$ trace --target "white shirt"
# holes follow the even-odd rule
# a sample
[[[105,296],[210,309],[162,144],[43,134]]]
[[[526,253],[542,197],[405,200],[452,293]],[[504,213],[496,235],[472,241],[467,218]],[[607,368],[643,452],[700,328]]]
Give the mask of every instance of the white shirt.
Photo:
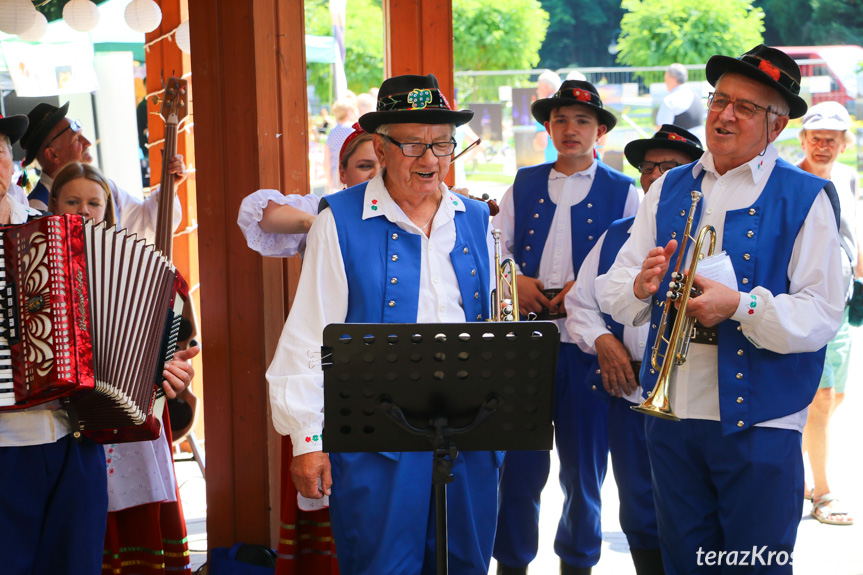
[[[259,225],[263,217],[263,211],[271,201],[279,205],[287,205],[317,216],[321,198],[313,194],[302,195],[296,194],[283,195],[279,190],[267,189],[261,189],[244,198],[239,210],[237,223],[245,237],[249,248],[267,257],[291,257],[298,254],[303,255],[306,244],[306,234],[286,234],[265,232]]]
[[[294,302],[267,375],[274,426],[278,432],[291,437],[295,456],[321,450],[320,434],[323,428],[323,375],[320,368],[320,352],[324,327],[333,323],[343,323],[346,319],[349,288],[332,210],[325,210],[316,219],[309,232],[302,273]],[[450,258],[456,239],[454,217],[456,211],[465,211],[463,197],[449,191],[442,184],[443,199],[433,221],[428,239],[392,199],[384,186],[383,171],[370,181],[365,191],[363,220],[383,216],[407,232],[420,235],[422,243],[418,316],[417,323],[465,322],[465,316],[458,283]],[[490,263],[494,262],[490,227],[487,231]],[[378,210],[370,209],[375,199]]]
[[[23,411],[0,412],[0,447],[40,445],[54,442],[71,433],[71,425],[66,411],[58,408],[56,401]],[[11,196],[7,194],[3,200],[9,203],[11,211],[10,224],[24,224],[30,215],[39,215],[36,210],[18,202]]]
[[[755,346],[779,353],[815,352],[825,346],[835,334],[842,319],[844,308],[844,287],[838,279],[841,275],[839,237],[832,208],[825,193],[819,193],[795,241],[788,269],[789,289],[787,294],[772,295],[766,288],[755,286],[750,293],[756,296],[756,314],[748,314],[750,294],[741,294],[739,307],[730,319],[741,324],[743,333]],[[640,300],[634,295],[633,286],[646,254],[656,245],[656,212],[665,178],[664,174],[652,187],[636,216],[630,237],[607,274],[596,279],[596,288],[601,309],[625,325],[640,325],[649,321],[652,299]],[[702,182],[703,202],[700,226],[712,224],[717,232],[716,253],[721,250],[724,219],[727,211],[745,208],[757,200],[770,177],[778,155],[774,146],[769,145],[765,154],[720,176],[715,170],[713,158],[709,151],[693,166],[693,175],[706,172]],[[718,385],[718,346],[691,344],[686,364],[673,371],[671,401],[674,412],[681,418],[720,421]],[[800,412],[756,425],[802,430],[806,422],[807,408]]]
[[[113,195],[118,219],[118,226],[124,228],[145,238],[148,243],[154,243],[158,216],[158,201],[160,190],[156,187],[148,197],[143,199],[133,196],[118,186],[112,180],[108,180],[110,185],[115,192]],[[173,219],[174,231],[178,227],[182,219],[182,209],[179,198],[175,196],[174,201]],[[50,192],[53,185],[53,178],[43,172],[39,180]],[[40,210],[48,210],[48,206],[37,200],[30,200],[30,206]]]
[[[846,298],[850,298],[853,287],[854,272],[858,257],[856,208],[859,195],[859,179],[856,170],[840,162],[835,161],[831,170],[830,180],[836,188],[840,206],[840,226],[839,231],[843,249],[843,276],[848,287]]]
[[[565,303],[568,314],[565,322],[566,330],[571,338],[583,352],[596,355],[595,341],[600,336],[613,333],[607,327],[596,296],[595,281],[597,276],[600,253],[607,234],[604,232],[597,244],[589,253],[583,262],[574,287],[566,294]],[[624,326],[622,342],[633,361],[641,361],[649,333],[648,323],[636,327]],[[643,400],[641,385],[635,391],[625,397],[629,402],[641,404]]]
[[[659,107],[656,118],[656,125],[661,126],[664,124],[673,124],[675,117],[687,111],[691,106],[695,96],[692,90],[686,84],[682,84],[677,86],[663,98],[662,102]]]
[[[548,188],[550,200],[557,206],[543,251],[537,276],[545,289],[561,289],[568,282],[575,280],[577,271],[573,266],[571,224],[571,208],[584,200],[590,191],[596,171],[598,161],[594,160],[590,167],[570,176],[565,175],[552,168],[549,175]],[[501,242],[502,259],[514,258],[513,253],[515,246],[515,211],[512,185],[501,199],[500,211],[493,220],[494,229],[502,229]],[[624,212],[620,217],[628,217],[634,215],[640,201],[641,193],[631,184],[625,205]],[[565,328],[565,319],[555,320],[563,342],[573,343],[572,339]],[[516,263],[517,273],[521,274],[520,266]]]

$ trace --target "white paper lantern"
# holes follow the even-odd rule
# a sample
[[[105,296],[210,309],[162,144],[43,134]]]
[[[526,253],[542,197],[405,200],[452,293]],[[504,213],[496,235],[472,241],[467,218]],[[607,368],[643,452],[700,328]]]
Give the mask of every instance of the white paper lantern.
[[[191,53],[190,35],[189,20],[187,19],[180,24],[175,33],[175,41],[180,49],[187,54]]]
[[[0,31],[10,34],[18,34],[27,31],[33,24],[35,19],[36,11],[30,0],[0,0]]]
[[[98,24],[100,15],[97,6],[89,0],[70,0],[63,9],[63,16],[64,20],[69,26],[75,30],[83,32],[88,32],[94,29]]]
[[[19,38],[26,41],[35,42],[41,39],[47,31],[47,27],[48,23],[47,20],[43,14],[37,10],[35,15],[34,22],[30,28],[24,32],[18,34]]]
[[[161,24],[162,14],[159,5],[153,0],[133,0],[126,8],[124,13],[125,19],[130,28],[135,31],[141,33],[148,33],[154,31]]]

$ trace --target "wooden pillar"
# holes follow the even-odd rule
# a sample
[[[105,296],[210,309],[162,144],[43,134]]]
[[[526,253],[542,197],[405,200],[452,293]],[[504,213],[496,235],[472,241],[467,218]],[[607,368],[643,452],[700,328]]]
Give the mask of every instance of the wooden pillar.
[[[450,103],[454,106],[454,75],[452,16],[452,0],[383,0],[384,32],[385,37],[384,56],[384,73],[386,78],[406,74],[420,75],[435,74],[441,89]],[[454,185],[454,171],[451,169],[446,179],[448,185]]]
[[[298,262],[264,259],[249,250],[235,222],[242,197],[262,187],[304,193],[308,188],[308,149],[303,0],[189,0],[195,109],[196,154],[199,167],[195,178],[202,191],[197,200],[200,225],[201,324],[205,339],[207,462],[208,543],[211,548],[241,542],[273,545],[278,532],[278,504],[279,438],[274,432],[269,414],[265,370],[273,354],[285,317],[285,296],[298,271]]]

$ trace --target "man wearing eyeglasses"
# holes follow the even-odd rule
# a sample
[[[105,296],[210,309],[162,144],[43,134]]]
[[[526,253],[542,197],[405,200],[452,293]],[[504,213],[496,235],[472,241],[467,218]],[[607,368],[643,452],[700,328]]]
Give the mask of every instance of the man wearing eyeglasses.
[[[717,257],[700,262],[694,284],[700,294],[690,299],[685,313],[699,322],[684,364],[677,366],[670,379],[670,404],[680,422],[647,416],[646,428],[664,569],[669,574],[701,572],[792,573],[796,532],[802,510],[803,471],[800,436],[823,369],[825,347],[841,323],[844,299],[837,220],[826,190],[833,185],[782,161],[772,143],[791,119],[804,115],[807,105],[799,95],[801,74],[796,63],[781,51],[760,45],[739,57],[713,56],[706,65],[706,77],[713,86],[706,125],[707,151],[696,163],[672,169],[655,182],[635,218],[631,234],[608,273],[598,278],[595,285],[601,309],[623,325],[649,325],[648,350],[656,339],[670,274],[695,190],[703,194],[694,215],[693,233],[709,223],[717,231]],[[646,391],[653,390],[657,377],[646,349],[640,382]],[[684,254],[684,271],[693,254]]]
[[[621,325],[600,311],[594,284],[596,277],[605,273],[613,262],[617,253],[628,238],[634,217],[627,217],[613,222],[583,261],[574,288],[568,292],[565,302],[568,313],[566,328],[569,335],[584,353],[594,358],[583,385],[603,400],[607,413],[607,441],[620,501],[620,523],[627,540],[637,575],[659,575],[663,572],[649,462],[645,438],[645,417],[630,408],[643,401],[638,378],[649,326],[630,327]],[[644,192],[665,172],[683,164],[690,164],[700,158],[703,153],[700,141],[688,131],[673,125],[664,125],[653,137],[630,142],[623,150],[627,160],[641,172],[641,185]]]
[[[584,259],[613,220],[635,214],[640,198],[632,179],[596,160],[593,149],[599,140],[616,125],[616,116],[605,108],[594,85],[582,80],[565,80],[557,93],[533,103],[531,111],[535,119],[545,126],[558,153],[556,161],[520,169],[511,188],[505,193],[493,227],[501,229],[503,258],[512,257],[518,269],[516,277],[521,314],[536,313],[542,319],[555,320],[562,336],[555,380],[554,418],[557,455],[560,460],[560,480],[565,500],[554,545],[562,575],[585,574],[598,562],[601,550],[600,493],[608,462],[605,401],[591,393],[583,383],[593,358],[580,350],[564,326],[567,313],[565,298],[572,288]],[[546,451],[509,451],[501,475],[498,527],[494,552],[499,575],[523,575],[538,552],[540,499],[550,471],[550,454]]]
[[[841,206],[840,227],[844,284],[847,288],[845,301],[850,301],[855,278],[863,278],[863,257],[857,231],[856,207],[859,194],[859,180],[857,172],[853,168],[838,161],[838,157],[852,140],[850,114],[839,102],[822,102],[810,108],[803,118],[803,126],[798,136],[805,155],[798,165],[803,170],[829,180],[835,185]],[[803,451],[808,454],[814,482],[811,489],[804,489],[806,498],[812,500],[811,515],[821,523],[836,525],[850,525],[854,523],[852,515],[831,492],[827,477],[828,431],[832,415],[843,400],[850,362],[851,332],[849,321],[849,309],[846,304],[843,322],[835,338],[828,344],[824,371],[814,400],[810,406],[807,423],[803,433]]]
[[[21,140],[21,146],[26,151],[23,167],[37,160],[42,173],[38,183],[29,194],[29,204],[36,209],[47,210],[54,176],[67,164],[72,162],[91,163],[93,159],[89,149],[92,143],[84,136],[80,121],[67,118],[69,102],[58,108],[48,103],[39,103],[28,115],[30,125]],[[155,240],[155,229],[158,211],[159,190],[155,190],[144,200],[133,196],[109,180],[117,213],[118,224],[146,238],[151,242]],[[168,170],[177,176],[174,185],[179,185],[185,178],[185,167],[182,155],[171,157]],[[182,215],[179,200],[175,199],[173,216],[175,227],[179,225]]]
[[[342,575],[364,575],[434,573],[435,526],[432,517],[431,453],[322,454],[321,432],[323,428],[323,377],[318,366],[309,366],[309,352],[320,353],[323,327],[332,323],[428,323],[480,321],[489,317],[492,253],[488,205],[448,191],[444,183],[455,145],[454,130],[470,120],[474,112],[451,110],[434,75],[392,77],[381,84],[376,111],[362,115],[359,125],[374,136],[374,147],[382,168],[372,180],[326,197],[309,233],[298,291],[273,360],[267,372],[274,425],[281,434],[290,435],[294,447],[291,474],[298,491],[306,498],[319,499],[329,495],[330,517]],[[498,475],[503,453],[460,452],[453,465],[454,482],[448,486],[449,573],[463,575],[488,573],[495,528]]]

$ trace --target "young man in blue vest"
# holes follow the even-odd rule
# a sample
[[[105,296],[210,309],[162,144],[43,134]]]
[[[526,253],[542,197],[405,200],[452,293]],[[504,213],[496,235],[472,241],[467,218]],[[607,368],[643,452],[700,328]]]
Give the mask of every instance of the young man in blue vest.
[[[564,297],[574,283],[583,259],[612,221],[635,213],[640,197],[631,179],[595,160],[594,144],[617,123],[614,115],[604,108],[595,87],[586,81],[566,80],[555,95],[532,104],[534,118],[545,125],[559,154],[555,162],[521,169],[502,200],[501,210],[493,224],[502,230],[502,252],[516,261],[520,311],[557,320],[562,341],[556,377],[554,416],[557,449],[560,459],[560,479],[566,501],[554,546],[564,574],[588,573],[599,559],[601,543],[600,516],[600,487],[606,471],[608,450],[604,404],[582,384],[592,359],[578,349],[564,327]],[[501,574],[524,573],[537,552],[540,494],[548,478],[551,457],[548,452],[508,452],[501,479],[498,524],[494,554]]]
[[[645,416],[632,410],[633,405],[640,404],[643,400],[638,378],[649,326],[625,327],[601,312],[596,297],[594,280],[608,270],[622,246],[628,238],[634,216],[613,222],[582,263],[575,286],[566,296],[565,303],[569,313],[566,322],[567,331],[582,351],[595,358],[584,384],[605,400],[608,412],[608,443],[620,500],[620,523],[629,545],[637,575],[662,575],[663,571],[651,481],[651,473],[645,437]],[[641,185],[644,193],[661,174],[675,167],[696,161],[704,153],[699,141],[692,133],[672,125],[665,125],[651,138],[632,141],[624,149],[625,158],[641,173]]]
[[[796,530],[802,513],[803,472],[800,436],[823,369],[825,347],[842,322],[845,294],[837,220],[829,198],[833,185],[780,160],[772,143],[791,119],[804,115],[807,105],[799,95],[801,73],[795,61],[779,50],[760,45],[738,58],[714,56],[707,62],[706,77],[715,88],[708,101],[707,151],[697,163],[670,170],[659,179],[637,213],[629,238],[609,272],[595,282],[601,309],[624,325],[650,324],[649,347],[654,342],[670,274],[676,263],[678,242],[690,209],[693,189],[704,195],[695,208],[693,233],[710,224],[717,230],[717,258],[707,264],[719,282],[697,273],[694,284],[701,294],[690,299],[685,313],[715,332],[690,344],[686,361],[670,377],[670,404],[680,421],[648,417],[646,427],[664,568],[667,573],[792,573]],[[657,371],[643,363],[640,382],[647,392],[656,384]],[[692,253],[683,254],[686,270]]]
[[[274,424],[279,433],[291,435],[295,455],[290,470],[299,493],[311,499],[330,495],[330,515],[341,575],[430,575],[436,572],[431,453],[322,453],[323,405],[323,375],[309,364],[309,352],[320,352],[323,328],[330,323],[428,323],[480,321],[489,317],[492,249],[487,205],[450,192],[443,182],[451,163],[455,126],[469,122],[473,111],[451,111],[433,76],[398,76],[382,82],[376,111],[361,116],[359,124],[374,135],[374,146],[382,168],[374,179],[328,197],[310,230],[296,298],[268,373]],[[487,574],[494,538],[498,481],[502,452],[459,452],[452,471],[455,481],[448,486],[449,572],[455,575]]]

